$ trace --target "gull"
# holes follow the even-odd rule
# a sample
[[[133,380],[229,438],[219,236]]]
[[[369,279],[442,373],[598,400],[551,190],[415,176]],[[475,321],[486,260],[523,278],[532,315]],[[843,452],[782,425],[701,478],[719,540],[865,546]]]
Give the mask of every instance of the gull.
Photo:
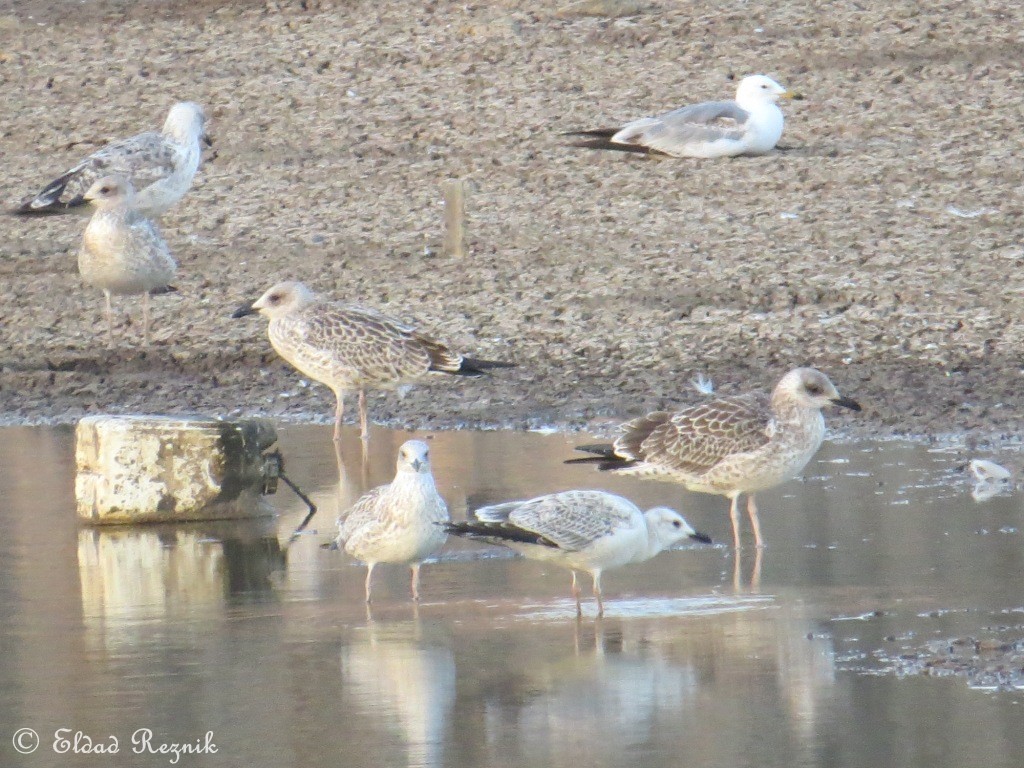
[[[735,548],[740,548],[738,499],[747,492],[747,508],[758,548],[763,545],[754,493],[779,485],[800,473],[823,442],[825,428],[821,408],[831,404],[859,411],[860,404],[840,395],[827,376],[814,368],[795,368],[780,380],[769,398],[760,393],[711,399],[677,411],[658,411],[622,424],[615,443],[579,446],[577,450],[597,455],[565,463],[597,463],[599,469],[629,475],[662,478],[682,484],[690,490],[726,496],[731,500],[730,513]]]
[[[977,482],[1007,482],[1011,479],[1012,475],[1008,469],[989,460],[981,459],[972,459],[969,463],[969,469],[975,477]]]
[[[250,305],[245,305],[233,313],[234,319],[259,312],[269,318],[268,335],[272,346],[283,358],[303,374],[331,388],[336,396],[335,441],[340,441],[344,392],[358,390],[361,437],[365,444],[369,435],[365,391],[369,388],[393,388],[420,380],[432,373],[478,377],[493,368],[514,367],[512,363],[475,359],[464,356],[438,341],[418,332],[415,328],[375,310],[352,304],[323,302],[303,283],[289,281],[276,284]]]
[[[146,132],[110,144],[88,157],[52,182],[36,195],[25,200],[14,212],[20,215],[58,214],[87,203],[85,193],[101,176],[118,175],[131,182],[137,193],[136,205],[139,213],[148,218],[158,218],[182,198],[189,189],[200,162],[201,152],[200,140],[212,144],[205,130],[206,118],[201,106],[192,102],[179,102],[171,108],[161,132]]]
[[[450,519],[446,504],[437,491],[431,469],[428,444],[418,440],[409,440],[399,448],[395,479],[388,485],[377,487],[360,497],[347,513],[338,520],[339,533],[336,540],[339,547],[369,566],[365,582],[366,603],[371,603],[371,580],[374,567],[379,563],[408,564],[412,570],[411,589],[413,600],[419,601],[419,572],[422,562],[441,547],[448,538],[441,525]]]
[[[680,514],[668,508],[656,507],[643,512],[629,500],[606,492],[591,490],[573,490],[538,497],[529,500],[508,502],[475,510],[473,520],[445,524],[444,529],[451,534],[506,546],[531,559],[552,563],[572,570],[572,593],[576,601],[577,615],[582,615],[577,570],[588,572],[592,577],[599,618],[604,612],[601,584],[602,571],[648,560],[677,543],[689,538],[710,544],[710,538],[694,530]]]
[[[150,342],[149,293],[161,293],[176,290],[169,285],[177,266],[156,226],[137,211],[132,183],[118,176],[107,176],[96,181],[82,196],[96,208],[84,232],[78,259],[78,269],[85,283],[102,290],[105,296],[108,339],[112,339],[113,321],[112,294],[122,295],[143,294],[143,333],[145,344]]]
[[[801,99],[767,76],[753,75],[742,78],[737,88],[735,100],[700,103],[684,107],[658,116],[639,119],[617,128],[576,131],[565,135],[587,137],[573,145],[585,148],[661,154],[677,157],[711,158],[766,154],[773,149],[782,135],[784,116],[777,103],[779,99]]]
[[[976,482],[972,491],[972,496],[977,502],[985,501],[995,496],[1013,489],[1012,474],[1008,469],[992,461],[983,459],[974,459],[969,462],[969,468],[975,478]]]

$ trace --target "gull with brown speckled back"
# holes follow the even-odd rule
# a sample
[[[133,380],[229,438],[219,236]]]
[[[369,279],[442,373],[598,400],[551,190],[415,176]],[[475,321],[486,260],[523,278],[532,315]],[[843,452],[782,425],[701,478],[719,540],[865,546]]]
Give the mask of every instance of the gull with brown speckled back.
[[[795,368],[782,378],[769,398],[760,393],[717,398],[673,412],[657,411],[621,425],[622,435],[611,444],[578,446],[577,450],[597,455],[566,463],[597,463],[599,469],[630,475],[658,477],[685,485],[689,490],[727,496],[731,501],[730,512],[735,547],[740,547],[738,498],[744,493],[749,494],[747,507],[757,546],[763,546],[754,492],[771,488],[795,477],[807,464],[823,442],[825,428],[821,408],[833,403],[859,412],[860,404],[840,395],[826,375],[812,368]]]
[[[290,281],[277,284],[268,290],[254,303],[241,307],[232,316],[236,318],[259,312],[269,317],[268,335],[274,349],[301,373],[330,387],[337,398],[334,441],[340,441],[344,392],[358,390],[361,434],[364,443],[369,435],[365,395],[367,388],[386,389],[421,380],[432,372],[477,377],[492,368],[513,367],[512,363],[473,359],[454,351],[443,343],[418,332],[415,328],[375,310],[356,305],[322,301],[302,283]]]

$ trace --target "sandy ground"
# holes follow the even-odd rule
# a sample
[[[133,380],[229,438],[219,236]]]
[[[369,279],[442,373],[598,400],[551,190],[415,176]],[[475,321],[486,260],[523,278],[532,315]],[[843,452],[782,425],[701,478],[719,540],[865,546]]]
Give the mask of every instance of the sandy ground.
[[[830,413],[833,428],[855,434],[968,435],[971,439],[1013,441],[1024,423],[1021,383],[1021,123],[1024,116],[1024,5],[1007,2],[827,2],[650,2],[640,15],[615,19],[559,15],[557,3],[376,2],[86,3],[0,1],[0,81],[3,91],[0,198],[11,205],[108,140],[159,125],[172,101],[188,98],[208,105],[216,144],[189,195],[162,223],[180,264],[179,294],[156,299],[154,346],[140,348],[139,302],[122,301],[133,322],[106,344],[99,293],[82,287],[74,262],[84,218],[2,219],[0,273],[7,291],[0,308],[0,415],[9,422],[73,419],[94,411],[242,413],[327,421],[334,401],[326,387],[308,386],[269,349],[262,318],[230,319],[231,310],[282,277],[413,320],[479,356],[516,360],[520,368],[481,380],[447,380],[370,399],[376,422],[416,426],[495,425],[605,428],[616,420],[697,397],[686,382],[699,371],[712,375],[723,392],[771,386],[790,366],[813,363],[866,407],[862,414]],[[785,152],[728,161],[659,160],[565,148],[560,131],[613,124],[699,100],[729,97],[738,75],[764,71],[808,98],[786,106]],[[459,260],[441,255],[441,183],[449,177],[469,179],[472,255]]]

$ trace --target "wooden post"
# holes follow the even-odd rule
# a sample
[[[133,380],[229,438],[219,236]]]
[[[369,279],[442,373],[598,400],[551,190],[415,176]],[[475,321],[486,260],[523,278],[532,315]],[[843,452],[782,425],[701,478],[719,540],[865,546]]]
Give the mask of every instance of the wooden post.
[[[467,255],[468,250],[466,228],[467,222],[466,209],[467,183],[463,180],[451,179],[443,182],[442,186],[444,201],[444,218],[445,228],[443,249],[445,255],[462,258]]]

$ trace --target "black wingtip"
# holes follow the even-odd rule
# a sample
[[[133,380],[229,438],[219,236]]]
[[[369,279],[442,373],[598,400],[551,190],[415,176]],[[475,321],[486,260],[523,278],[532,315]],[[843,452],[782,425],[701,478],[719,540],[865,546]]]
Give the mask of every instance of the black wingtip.
[[[586,453],[595,454],[590,456],[564,460],[563,464],[596,464],[598,469],[602,471],[607,471],[626,468],[634,465],[636,461],[616,455],[613,444],[589,444],[591,445],[576,446],[575,450]]]
[[[449,534],[481,541],[497,545],[502,545],[514,542],[550,547],[558,547],[555,543],[541,535],[513,525],[497,523],[487,523],[476,521],[452,522],[444,524],[444,529]]]
[[[57,204],[44,207],[33,207],[27,203],[13,209],[9,209],[9,214],[21,217],[36,217],[60,215],[65,215],[72,212],[70,206],[62,204]]]
[[[70,182],[80,172],[80,166],[76,168],[51,182],[36,195],[23,199],[17,210],[18,215],[35,216],[67,213],[72,209],[86,205],[88,201],[80,193],[69,199],[62,199],[66,192]]]
[[[588,137],[593,138],[610,138],[619,132],[620,128],[605,128],[601,129],[595,129],[568,131],[559,134],[563,136]]]
[[[179,289],[175,286],[171,285],[161,287],[153,289],[149,291],[150,296],[154,296],[163,295],[171,293],[178,293]]]
[[[459,370],[455,372],[461,375],[478,376],[485,375],[488,370],[517,367],[517,364],[503,361],[495,361],[467,358],[464,357],[461,362]]]
[[[594,138],[569,143],[572,147],[596,150],[610,151],[646,155],[653,154],[651,150],[647,147],[637,145],[614,143],[608,139],[600,138]]]
[[[590,444],[575,446],[574,449],[579,452],[594,454],[601,457],[610,458],[615,456],[613,444],[607,443],[600,443],[598,444]]]
[[[610,458],[598,456],[592,456],[583,458],[563,460],[563,464],[592,464],[596,465],[598,470],[603,471],[612,471],[619,470],[631,467],[635,465],[636,461],[615,457]]]
[[[598,463],[606,461],[605,457],[597,456],[589,456],[587,457],[562,460],[564,464],[589,464]]]

